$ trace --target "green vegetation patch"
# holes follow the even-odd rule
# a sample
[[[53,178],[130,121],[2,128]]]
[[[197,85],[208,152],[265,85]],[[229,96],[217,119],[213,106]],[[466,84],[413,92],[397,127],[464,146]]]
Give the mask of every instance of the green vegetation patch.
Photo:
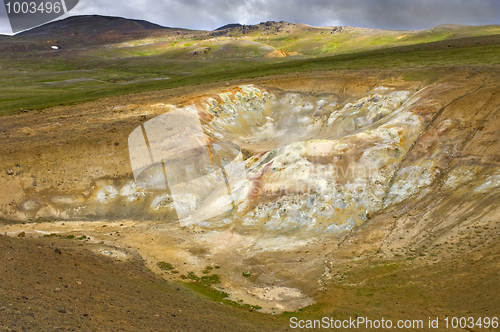
[[[74,235],[61,235],[53,233],[51,234],[47,234],[42,237],[48,238],[57,237],[57,238],[73,240],[71,239],[82,240],[88,239],[86,238],[88,237],[84,235],[79,237],[75,237]]]
[[[174,266],[172,264],[162,261],[157,263],[157,266],[162,270],[170,271],[175,270]]]
[[[212,286],[221,283],[220,276],[216,274],[210,275],[206,275],[199,277],[193,272],[190,272],[186,275],[181,275],[181,279],[186,280],[191,280],[191,282],[186,282],[185,285],[189,288],[207,297],[212,301],[221,302],[227,305],[252,311],[262,309],[258,306],[241,303],[227,299],[229,296],[229,294],[215,288]]]

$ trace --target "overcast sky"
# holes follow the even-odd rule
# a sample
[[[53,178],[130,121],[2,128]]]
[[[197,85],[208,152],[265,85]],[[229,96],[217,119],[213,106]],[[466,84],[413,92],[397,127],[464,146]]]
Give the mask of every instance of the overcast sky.
[[[373,28],[407,30],[423,29],[450,23],[472,25],[500,24],[500,0],[237,0],[123,0],[119,1],[105,0],[80,0],[79,4],[68,14],[62,17],[91,14],[118,16],[129,18],[142,19],[165,26],[210,30],[229,23],[254,24],[268,20],[304,23],[316,26],[345,25]],[[11,34],[11,29],[7,19],[5,7],[0,4],[0,34]]]

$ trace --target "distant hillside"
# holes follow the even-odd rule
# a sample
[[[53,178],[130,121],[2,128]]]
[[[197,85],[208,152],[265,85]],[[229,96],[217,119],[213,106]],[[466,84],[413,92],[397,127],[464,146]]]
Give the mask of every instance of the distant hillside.
[[[41,26],[20,33],[15,36],[37,36],[54,34],[61,35],[96,34],[137,31],[146,30],[165,29],[163,26],[142,20],[126,19],[127,18],[93,15],[86,15],[82,16],[73,16],[62,20],[51,22]]]
[[[74,16],[48,23],[12,36],[6,36],[0,35],[0,51],[6,55],[9,53],[13,54],[44,51],[50,49],[50,45],[56,45],[65,50],[93,47],[118,43],[128,42],[145,38],[161,38],[165,36],[182,35],[190,34],[189,38],[192,38],[193,31],[184,29],[164,27],[147,21],[106,16],[94,15],[85,15],[83,16]]]

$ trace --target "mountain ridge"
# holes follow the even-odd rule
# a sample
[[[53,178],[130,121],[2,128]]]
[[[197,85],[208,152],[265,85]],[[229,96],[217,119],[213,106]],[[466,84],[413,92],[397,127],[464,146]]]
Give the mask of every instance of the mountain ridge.
[[[34,36],[48,34],[57,34],[57,30],[63,29],[70,30],[63,33],[68,35],[68,32],[79,33],[85,32],[102,33],[112,32],[117,30],[122,31],[152,30],[161,29],[167,29],[169,28],[144,20],[129,19],[121,17],[96,15],[80,15],[76,16],[72,16],[61,20],[53,21],[37,27],[19,33],[14,36]]]
[[[303,28],[320,29],[331,30],[335,32],[341,31],[346,28],[354,28],[349,26],[313,26],[308,24],[298,23],[293,23],[282,21],[267,21],[254,24],[228,23],[213,30],[193,29],[169,27],[148,21],[139,19],[131,19],[117,16],[95,15],[77,15],[58,20],[53,21],[19,33],[12,36],[0,34],[0,37],[21,37],[47,35],[50,34],[54,35],[83,34],[108,33],[171,29],[189,32],[218,32],[238,30],[243,31],[244,34],[250,31],[259,28],[263,28],[267,30],[279,29],[288,26],[297,26]],[[399,32],[403,33],[436,30],[458,30],[466,28],[476,29],[480,27],[500,27],[500,25],[492,25],[474,26],[455,24],[443,24],[431,28],[419,30],[393,30],[370,28],[357,28],[357,29]],[[66,29],[67,31],[63,33],[57,31],[61,29]]]

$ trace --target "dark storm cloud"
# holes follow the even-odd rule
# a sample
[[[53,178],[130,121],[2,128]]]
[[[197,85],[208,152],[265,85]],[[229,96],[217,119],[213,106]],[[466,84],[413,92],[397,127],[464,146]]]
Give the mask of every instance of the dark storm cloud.
[[[243,0],[236,1],[224,0],[141,0],[116,2],[109,0],[80,0],[79,4],[71,11],[70,15],[94,14],[118,16],[143,19],[166,26],[196,29],[213,29],[228,23],[253,24],[268,20],[306,23],[317,26],[336,25],[346,25],[386,29],[422,29],[448,23],[473,25],[500,24],[500,1],[494,0],[361,0]],[[0,28],[5,27],[5,18],[1,18]]]

